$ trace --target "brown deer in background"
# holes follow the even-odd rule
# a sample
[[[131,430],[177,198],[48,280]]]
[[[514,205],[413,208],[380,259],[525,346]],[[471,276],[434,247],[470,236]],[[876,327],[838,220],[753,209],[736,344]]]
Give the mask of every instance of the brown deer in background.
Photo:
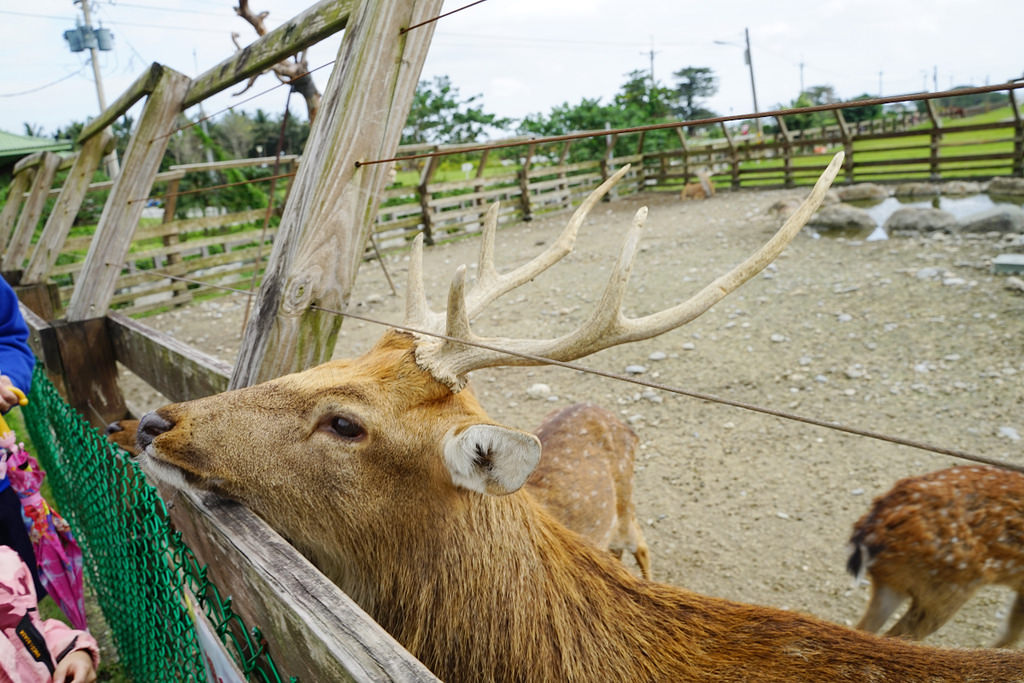
[[[854,524],[848,570],[859,579],[866,573],[872,579],[870,604],[856,628],[877,632],[904,601],[912,600],[907,611],[885,634],[921,640],[945,624],[981,586],[999,584],[1017,591],[1006,626],[994,647],[1014,645],[1024,628],[1024,473],[988,466],[960,466],[899,480],[890,491],[875,499],[869,512]]]
[[[618,559],[626,549],[633,555],[644,578],[651,579],[649,550],[635,516],[633,489],[635,453],[639,440],[631,428],[609,410],[590,403],[580,403],[550,412],[535,432],[542,446],[542,456],[536,468],[527,480],[524,488],[560,522],[587,539],[599,548],[610,550]]]
[[[680,200],[709,198],[715,195],[715,188],[708,170],[703,168],[697,171],[697,181],[686,183],[680,192]]]
[[[797,681],[1024,680],[1024,653],[1002,650],[944,650],[877,636],[788,611],[736,603],[637,578],[619,562],[561,525],[522,487],[542,456],[537,436],[495,423],[466,388],[467,374],[479,368],[573,360],[616,344],[653,337],[691,321],[770,263],[815,211],[842,162],[839,154],[794,216],[755,254],[681,304],[641,318],[625,318],[621,305],[646,210],[638,211],[603,296],[589,319],[576,331],[551,340],[480,339],[469,322],[488,304],[537,275],[568,252],[584,215],[622,174],[616,174],[581,205],[560,238],[534,260],[501,275],[493,267],[494,209],[487,214],[476,286],[467,289],[465,266],[456,270],[445,315],[428,309],[422,286],[422,238],[417,238],[410,262],[406,322],[417,333],[389,330],[365,356],[336,361],[247,388],[164,407],[143,417],[138,429],[145,467],[161,479],[242,502],[276,529],[434,673],[447,681]]]

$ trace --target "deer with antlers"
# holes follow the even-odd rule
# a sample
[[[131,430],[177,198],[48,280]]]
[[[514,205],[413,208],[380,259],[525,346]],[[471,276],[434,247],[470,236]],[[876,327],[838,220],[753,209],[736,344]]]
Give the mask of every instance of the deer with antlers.
[[[1024,626],[1024,473],[989,466],[960,466],[899,480],[888,492],[875,499],[870,510],[854,525],[850,542],[852,551],[846,568],[859,580],[866,574],[871,578],[871,599],[857,628],[877,633],[901,604],[910,598],[911,606],[885,634],[921,640],[945,624],[983,585],[1009,585],[1016,593],[1006,625],[993,647],[1007,647],[1018,641]]]
[[[390,330],[364,356],[331,362],[247,388],[161,408],[141,419],[138,438],[146,468],[161,479],[243,503],[275,528],[435,674],[448,681],[723,681],[756,680],[797,681],[1024,680],[1024,654],[1006,650],[954,651],[883,638],[800,614],[710,597],[636,577],[619,562],[558,523],[523,486],[542,457],[537,436],[498,424],[488,416],[467,384],[469,372],[481,368],[572,360],[617,344],[653,337],[690,321],[765,267],[807,222],[840,167],[838,154],[803,205],[761,249],[686,301],[643,318],[626,318],[620,308],[646,212],[638,211],[599,304],[578,330],[549,340],[485,339],[474,334],[470,322],[487,304],[535,276],[568,253],[585,214],[623,173],[616,174],[581,205],[560,237],[534,260],[501,275],[493,266],[494,210],[488,213],[475,286],[467,288],[465,266],[456,271],[448,296],[447,315],[430,311],[422,287],[422,238],[417,238],[411,259],[405,328],[417,332]]]

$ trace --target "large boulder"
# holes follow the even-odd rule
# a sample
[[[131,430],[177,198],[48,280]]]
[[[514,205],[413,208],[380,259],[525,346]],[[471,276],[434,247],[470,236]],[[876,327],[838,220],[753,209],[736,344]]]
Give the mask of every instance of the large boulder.
[[[894,189],[893,194],[898,197],[928,197],[940,195],[939,188],[936,184],[924,182],[909,182],[897,185]]]
[[[872,183],[859,183],[853,185],[837,188],[836,192],[839,198],[843,201],[872,200],[883,200],[891,195],[888,189],[880,185]]]
[[[1003,177],[999,178],[992,178],[988,183],[988,195],[1024,195],[1024,178],[1018,178]]]
[[[891,214],[884,224],[885,231],[890,234],[895,231],[935,232],[933,231],[953,232],[957,230],[958,224],[956,217],[950,212],[929,207],[925,208],[917,207],[905,207],[897,210]]]
[[[834,204],[821,209],[809,220],[809,225],[819,229],[849,231],[847,232],[873,231],[877,226],[877,222],[868,212],[860,208],[843,204]]]
[[[982,191],[982,187],[980,183],[973,181],[950,181],[943,183],[940,187],[941,195],[958,196],[964,196],[978,194]]]
[[[989,194],[1000,195],[1024,195],[1024,178],[1006,177],[998,177],[992,179],[989,184],[988,189]]]
[[[1001,205],[994,208],[967,216],[961,222],[961,230],[965,232],[974,232],[978,233],[989,232],[1014,233],[1024,233],[1024,210],[1014,205]]]

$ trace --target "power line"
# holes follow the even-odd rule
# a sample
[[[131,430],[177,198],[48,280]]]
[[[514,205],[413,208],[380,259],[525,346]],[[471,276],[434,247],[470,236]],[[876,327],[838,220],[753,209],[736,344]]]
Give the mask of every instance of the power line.
[[[237,16],[232,12],[216,12],[166,7],[155,5],[140,4],[110,1],[106,3],[111,7],[120,8],[141,9],[153,12],[166,12],[213,16],[221,18],[232,17]]]
[[[29,90],[12,93],[0,93],[0,97],[7,98],[20,96],[35,93],[62,82],[80,74],[85,67],[83,64],[77,71],[68,74],[52,82]]]

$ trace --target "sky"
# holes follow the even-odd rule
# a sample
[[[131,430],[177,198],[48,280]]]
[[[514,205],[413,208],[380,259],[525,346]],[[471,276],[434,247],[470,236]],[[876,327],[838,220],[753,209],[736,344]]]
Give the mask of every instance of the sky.
[[[761,112],[792,102],[803,88],[830,84],[842,100],[865,94],[886,96],[948,89],[954,86],[995,84],[1024,76],[1024,0],[618,0],[489,0],[439,20],[421,78],[448,75],[462,97],[477,95],[486,112],[513,118],[550,111],[553,106],[595,97],[608,104],[632,70],[651,71],[663,86],[673,85],[672,72],[690,66],[711,68],[719,78],[719,90],[703,104],[720,115],[741,115],[754,111],[754,92]],[[68,0],[0,1],[0,130],[24,134],[26,123],[48,135],[71,122],[88,120],[100,111],[88,51],[72,53],[62,35],[81,19],[81,5]],[[255,31],[233,13],[234,0],[92,0],[93,26],[112,30],[115,48],[100,54],[101,81],[109,104],[155,61],[193,77],[233,55],[232,31],[240,33],[243,45],[255,39]],[[250,111],[259,108],[278,116],[284,109],[286,93],[273,75],[264,75],[247,94],[232,96],[241,86],[204,103],[204,113],[216,116],[233,106]],[[252,9],[268,11],[267,26],[272,29],[309,5],[283,0],[249,0]],[[337,57],[340,33],[310,49],[310,67],[325,65]],[[745,30],[749,32],[754,81],[744,59]],[[444,12],[471,4],[471,0],[445,1]],[[314,75],[321,90],[326,87],[329,66]],[[292,97],[292,114],[305,116],[301,98]]]

